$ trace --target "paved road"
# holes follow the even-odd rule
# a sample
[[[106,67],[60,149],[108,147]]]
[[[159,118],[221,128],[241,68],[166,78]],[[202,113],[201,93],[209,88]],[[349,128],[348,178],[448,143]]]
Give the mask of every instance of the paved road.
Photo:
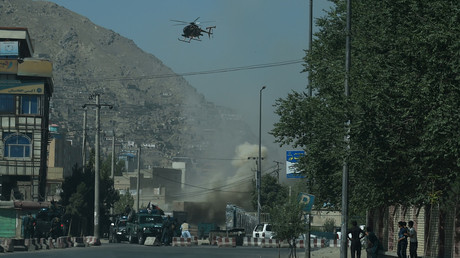
[[[100,246],[86,247],[76,247],[64,249],[44,250],[29,252],[0,253],[0,257],[23,258],[21,257],[46,258],[141,258],[145,257],[190,258],[211,258],[215,257],[222,258],[246,257],[263,258],[269,258],[288,257],[289,249],[284,248],[279,250],[275,248],[247,247],[243,247],[239,246],[235,248],[228,247],[226,248],[219,248],[216,246],[195,246],[191,247],[153,246],[141,246],[134,244],[123,243],[118,244],[104,243]],[[298,250],[298,254],[303,254],[303,250]]]

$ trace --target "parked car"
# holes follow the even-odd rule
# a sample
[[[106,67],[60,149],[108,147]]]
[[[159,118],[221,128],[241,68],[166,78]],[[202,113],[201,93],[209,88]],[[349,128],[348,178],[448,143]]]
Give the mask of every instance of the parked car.
[[[116,222],[111,223],[109,234],[109,242],[119,243],[122,241],[128,240],[127,232],[126,230],[126,226],[128,218],[127,216],[120,216],[114,221]]]
[[[263,224],[259,224],[254,228],[253,233],[253,237],[256,238],[263,238],[272,239],[273,237],[272,228],[271,230],[271,225],[267,223],[261,223]]]

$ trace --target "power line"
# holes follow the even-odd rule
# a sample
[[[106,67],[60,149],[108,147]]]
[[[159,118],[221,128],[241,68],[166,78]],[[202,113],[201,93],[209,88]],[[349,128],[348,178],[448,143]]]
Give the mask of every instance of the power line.
[[[127,77],[105,77],[80,79],[74,80],[80,82],[89,81],[93,82],[102,81],[121,81],[142,80],[155,79],[176,77],[180,77],[200,75],[220,73],[232,72],[244,70],[258,69],[275,67],[296,64],[304,62],[301,58],[296,60],[291,60],[269,63],[252,65],[235,67],[218,69],[203,71],[194,72],[178,73],[171,73],[152,75],[141,76]],[[73,80],[65,80],[68,82]]]

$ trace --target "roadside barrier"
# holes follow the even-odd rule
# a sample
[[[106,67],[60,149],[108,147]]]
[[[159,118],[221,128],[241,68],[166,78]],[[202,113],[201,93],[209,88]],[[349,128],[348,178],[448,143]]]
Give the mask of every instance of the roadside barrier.
[[[317,247],[322,248],[326,247],[325,240],[324,238],[315,238],[311,239],[311,241],[310,246],[313,247]]]
[[[0,246],[3,252],[13,252],[14,250],[14,246],[13,239],[7,238],[3,238],[5,239],[0,239]]]
[[[243,246],[257,246],[261,245],[259,243],[259,238],[247,237],[243,237]]]
[[[85,238],[85,242],[87,246],[97,246],[101,245],[100,239],[96,237],[92,236],[88,236],[86,237]]]
[[[24,246],[25,246],[27,251],[34,251],[40,249],[40,248],[37,244],[37,239],[33,238],[28,238],[30,239],[24,239]]]
[[[58,237],[57,239],[56,237],[56,241],[55,239],[56,243],[55,248],[64,249],[62,248],[67,248],[67,246],[66,237]]]
[[[304,249],[305,247],[305,240],[296,240],[296,248],[300,248]]]
[[[218,237],[217,236],[213,236],[213,237],[209,239],[210,243],[210,245],[215,246],[217,245],[217,241]]]
[[[85,243],[83,237],[72,237],[71,243],[72,242],[74,247],[85,247]]]
[[[279,241],[275,239],[261,239],[261,247],[264,248],[277,248],[278,246]]]
[[[236,238],[234,237],[219,237],[221,238],[217,238],[217,246],[220,247],[236,247]]]
[[[191,246],[192,244],[192,238],[175,237],[173,237],[172,246]]]

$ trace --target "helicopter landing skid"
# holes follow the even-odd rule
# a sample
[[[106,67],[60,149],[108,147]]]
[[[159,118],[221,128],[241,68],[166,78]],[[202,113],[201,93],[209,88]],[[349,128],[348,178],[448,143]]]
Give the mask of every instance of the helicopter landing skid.
[[[184,39],[186,38],[182,39],[178,38],[178,40],[183,42],[190,43],[191,43],[192,40],[201,41],[201,39],[197,38],[191,38],[188,40]]]

